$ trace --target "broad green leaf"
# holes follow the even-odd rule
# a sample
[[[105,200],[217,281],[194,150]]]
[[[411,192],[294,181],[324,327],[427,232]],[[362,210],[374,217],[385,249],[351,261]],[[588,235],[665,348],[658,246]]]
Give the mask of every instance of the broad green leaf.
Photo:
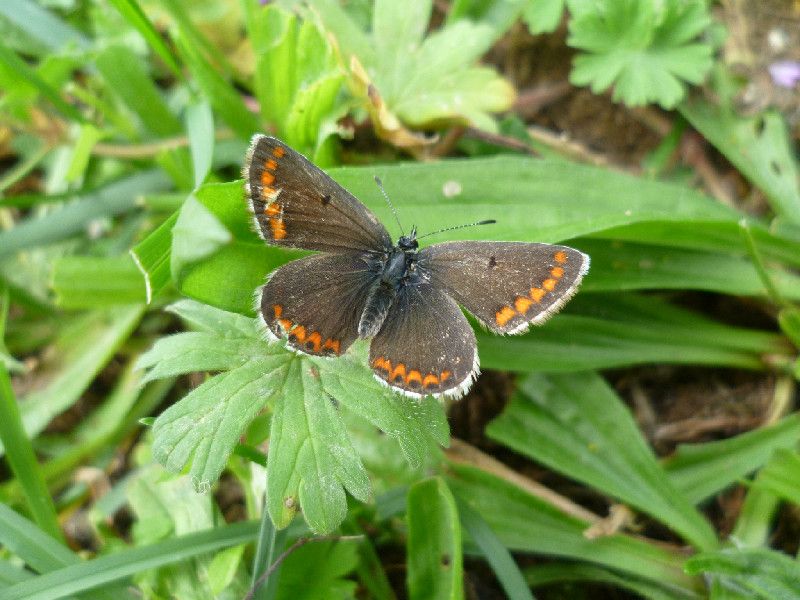
[[[708,576],[715,575],[720,577],[723,587],[731,587],[753,594],[748,596],[768,600],[785,600],[800,599],[800,589],[797,584],[800,579],[800,563],[791,557],[776,551],[767,549],[737,549],[732,548],[700,554],[688,559],[686,563],[686,571],[691,574]]]
[[[794,448],[800,440],[800,415],[793,414],[773,425],[750,431],[729,439],[692,445],[686,444],[678,446],[676,452],[663,463],[673,484],[695,503],[699,502],[735,483],[764,465],[778,448]]]
[[[277,527],[287,527],[301,505],[306,520],[313,531],[320,533],[331,532],[345,519],[347,509],[344,488],[364,503],[370,497],[370,486],[366,473],[347,436],[340,416],[321,385],[319,369],[312,362],[293,356],[281,389],[284,397],[274,405],[267,468],[267,508]]]
[[[159,416],[153,426],[153,455],[160,463],[173,472],[178,472],[191,460],[190,475],[197,490],[207,490],[219,477],[234,447],[248,424],[281,389],[287,366],[287,357],[283,355],[263,356],[252,358],[240,366],[207,380]]]
[[[330,541],[316,541],[313,537],[310,541],[291,554],[282,564],[278,590],[274,597],[278,600],[315,600],[325,598],[348,599],[356,599],[357,582],[346,578],[357,566],[360,540]]]
[[[576,85],[589,85],[596,94],[613,86],[613,99],[634,106],[655,102],[666,108],[674,107],[685,96],[685,83],[699,84],[712,66],[712,46],[704,41],[694,41],[709,25],[711,20],[705,5],[701,2],[668,4],[658,7],[654,3],[632,0],[617,0],[613,2],[585,3],[582,9],[570,19],[568,45],[585,52],[576,57],[570,79]]]
[[[179,212],[177,210],[143,240],[130,250],[130,254],[143,278],[147,303],[150,304],[157,295],[167,287],[171,280],[171,265],[172,231],[177,220]]]
[[[406,516],[408,529],[407,552],[407,582],[410,600],[458,600],[464,596],[461,527],[454,497],[443,479],[435,477],[417,482],[409,489]]]
[[[486,431],[489,437],[569,477],[585,483],[646,513],[679,533],[697,548],[712,549],[718,544],[712,527],[671,482],[651,451],[626,407],[608,385],[595,373],[573,373],[564,375],[532,375],[522,382],[518,393],[500,416],[490,423]]]
[[[291,146],[322,164],[330,162],[330,157],[319,154],[325,139],[335,131],[334,121],[344,107],[337,98],[344,79],[337,64],[333,49],[318,27],[310,21],[299,23],[296,16],[276,6],[270,6],[257,11],[251,11],[248,21],[257,55],[255,86],[263,117],[275,127],[275,133]]]
[[[590,582],[607,584],[631,591],[650,600],[700,600],[707,597],[704,592],[685,589],[665,588],[657,582],[621,574],[610,568],[602,568],[594,565],[577,563],[550,563],[524,568],[525,581],[533,587],[550,586],[560,583],[564,584],[563,589],[570,590],[575,589],[574,582]]]
[[[447,481],[454,494],[463,499],[486,520],[507,548],[514,551],[561,557],[605,566],[623,574],[655,582],[667,590],[675,590],[676,595],[701,589],[701,581],[686,576],[681,569],[685,558],[679,551],[672,552],[660,545],[640,538],[618,534],[589,539],[582,534],[589,524],[572,516],[568,516],[546,502],[495,476],[474,467],[452,465]]]
[[[232,238],[231,234],[225,226],[219,222],[215,215],[191,194],[181,208],[172,231],[171,268],[172,276],[175,281],[180,281],[183,277],[183,273],[194,264],[212,255],[220,248],[228,244]]]
[[[473,66],[477,59],[489,49],[498,34],[492,26],[463,20],[449,23],[426,38],[423,37],[431,16],[432,4],[431,0],[411,0],[401,3],[390,0],[378,0],[373,11],[372,31],[365,44],[363,33],[353,34],[356,27],[341,9],[328,0],[314,0],[313,5],[325,25],[336,37],[345,65],[351,67],[353,88],[370,111],[377,130],[397,143],[403,143],[398,120],[415,127],[432,126],[444,121],[468,122],[487,129],[497,129],[489,113],[507,109],[513,101],[515,93],[512,87],[493,70]],[[354,68],[353,57],[358,61],[359,67]]]
[[[707,101],[698,98],[684,103],[679,107],[681,114],[755,185],[764,192],[774,212],[795,224],[800,223],[800,179],[795,152],[792,148],[790,136],[782,116],[775,112],[770,112],[754,117],[742,117],[732,108],[715,106]]]
[[[127,339],[138,323],[143,313],[143,308],[137,305],[92,311],[68,324],[61,332],[50,358],[41,365],[38,375],[45,385],[25,395],[19,403],[27,435],[34,436],[43,430],[52,419],[73,405]]]
[[[146,302],[146,288],[140,272],[129,254],[118,257],[67,256],[57,259],[53,266],[52,287],[56,295],[56,301],[59,306],[67,308],[97,308],[123,304],[137,304]]]
[[[671,305],[655,296],[616,293],[592,294],[583,292],[571,300],[565,311],[544,324],[521,336],[501,337],[480,330],[476,330],[482,366],[517,371],[567,372],[641,364],[659,363],[716,365],[761,370],[767,366],[764,357],[786,365],[792,360],[793,353],[783,338],[773,333],[734,327],[713,321],[699,314]]]
[[[565,6],[565,0],[528,0],[521,16],[533,35],[554,31],[560,23],[562,18]]]

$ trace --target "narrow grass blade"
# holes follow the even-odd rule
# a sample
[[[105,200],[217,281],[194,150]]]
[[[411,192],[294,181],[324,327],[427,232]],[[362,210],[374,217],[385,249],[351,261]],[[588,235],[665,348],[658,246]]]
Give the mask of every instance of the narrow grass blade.
[[[99,308],[124,304],[137,304],[146,302],[146,290],[141,274],[130,255],[126,255],[119,257],[67,256],[57,259],[53,266],[52,285],[58,305],[67,308]]]
[[[56,570],[20,583],[0,591],[0,600],[54,600],[67,595],[80,593],[127,578],[143,571],[175,563],[216,550],[249,542],[257,536],[258,522],[240,522],[211,530],[177,537],[158,543],[126,550]]]
[[[57,540],[62,541],[63,537],[52,498],[44,482],[39,465],[28,437],[25,431],[17,404],[5,366],[0,361],[0,440],[7,449],[6,458],[26,497],[28,507],[35,521],[44,531]]]
[[[468,533],[472,541],[477,545],[486,561],[489,563],[509,600],[533,600],[533,596],[519,568],[511,555],[481,516],[470,507],[468,503],[456,495],[455,498],[462,526]]]
[[[130,250],[130,254],[144,281],[146,301],[149,305],[156,296],[169,285],[171,279],[170,263],[172,240],[172,230],[178,218],[178,212],[176,211],[136,246]]]
[[[0,5],[0,14],[30,35],[40,43],[54,50],[62,49],[69,44],[74,44],[83,50],[90,46],[89,40],[80,32],[35,2],[24,0],[4,0]]]

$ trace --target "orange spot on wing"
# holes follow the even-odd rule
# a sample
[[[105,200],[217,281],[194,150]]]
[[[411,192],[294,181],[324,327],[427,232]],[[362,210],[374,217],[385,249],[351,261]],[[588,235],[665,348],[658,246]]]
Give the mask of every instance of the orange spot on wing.
[[[564,269],[560,267],[553,267],[550,272],[551,276],[557,279],[560,279],[564,274]]]
[[[322,342],[321,338],[321,334],[317,331],[315,331],[309,335],[306,340],[306,345],[311,344],[314,352],[320,352]]]
[[[261,174],[261,181],[262,185],[266,187],[270,186],[275,180],[275,176],[267,170],[263,170]]]
[[[281,317],[283,311],[283,307],[278,304],[274,304],[273,307],[274,316],[276,319]]]
[[[530,295],[533,301],[539,303],[546,292],[545,290],[538,288],[531,288]]]
[[[406,374],[406,368],[404,363],[398,363],[391,372],[389,378],[390,383],[399,377],[405,380]]]
[[[276,157],[279,158],[283,157],[285,155],[285,151],[282,147],[278,146],[276,147],[275,147],[272,154]]]
[[[388,360],[383,357],[379,357],[374,360],[372,364],[374,368],[380,369],[389,372],[391,371],[391,364]]]
[[[283,220],[278,218],[272,218],[269,220],[270,226],[274,240],[280,240],[286,238],[287,232]]]
[[[332,350],[335,354],[339,354],[340,350],[340,340],[335,340],[331,338],[327,338],[322,346],[322,350]]]
[[[446,371],[442,371],[440,378],[441,382],[443,382],[447,380],[450,377],[451,373],[449,370],[444,370]]]
[[[265,206],[264,213],[270,217],[274,217],[280,214],[281,210],[280,206],[277,202],[273,202]]]
[[[549,291],[553,291],[556,285],[557,281],[554,279],[547,279],[542,283],[542,287],[546,290]]]
[[[431,387],[439,385],[439,377],[429,372],[424,378],[422,382],[423,387]]]
[[[297,341],[302,343],[306,337],[306,331],[305,326],[299,325],[290,332],[290,336],[294,336],[297,340]]]
[[[267,170],[274,171],[277,167],[277,163],[274,159],[269,159],[265,161],[265,166]]]
[[[567,256],[566,252],[562,251],[557,251],[554,255],[554,260],[560,264],[563,264],[567,262]]]
[[[288,332],[291,328],[293,323],[291,320],[285,318],[281,319],[280,318],[276,320],[282,328],[283,330]]]
[[[512,307],[508,306],[503,306],[500,310],[496,312],[496,322],[499,326],[503,326],[512,318],[513,318],[516,312]]]
[[[514,307],[519,314],[524,314],[533,303],[532,299],[522,296],[518,296],[515,300]]]
[[[411,370],[408,374],[406,378],[406,384],[410,386],[413,380],[414,381],[422,385],[422,375],[420,371],[416,370]]]

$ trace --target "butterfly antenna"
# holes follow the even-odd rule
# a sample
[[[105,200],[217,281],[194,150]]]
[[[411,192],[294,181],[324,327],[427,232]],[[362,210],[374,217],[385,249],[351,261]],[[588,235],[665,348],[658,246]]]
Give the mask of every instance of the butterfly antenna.
[[[383,186],[381,179],[377,176],[374,176],[375,183],[376,183],[384,197],[392,212],[400,229],[402,235],[405,236],[404,230],[401,224],[397,213]]]
[[[454,226],[449,227],[425,234],[416,238],[419,239],[433,235],[448,231],[470,227],[474,226],[491,224],[495,224],[497,221],[493,219],[484,220],[473,223],[465,224]]]

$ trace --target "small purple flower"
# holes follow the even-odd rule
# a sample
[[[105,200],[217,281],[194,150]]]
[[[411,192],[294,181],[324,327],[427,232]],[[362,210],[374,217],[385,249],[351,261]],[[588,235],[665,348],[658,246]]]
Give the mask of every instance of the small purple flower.
[[[774,83],[779,86],[787,88],[793,88],[800,80],[800,61],[780,61],[770,64],[768,68]]]

